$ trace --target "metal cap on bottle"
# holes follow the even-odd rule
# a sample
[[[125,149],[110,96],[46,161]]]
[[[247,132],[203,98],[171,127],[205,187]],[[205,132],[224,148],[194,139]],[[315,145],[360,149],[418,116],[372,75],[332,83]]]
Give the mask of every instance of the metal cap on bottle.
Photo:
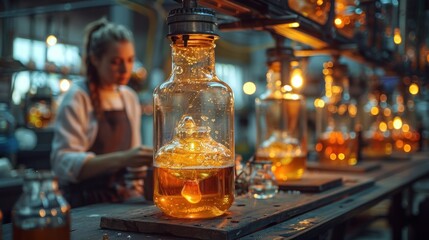
[[[198,7],[196,0],[183,0],[182,8],[174,9],[169,12],[169,16],[167,17],[168,31],[168,36],[174,35],[191,34],[204,34],[217,35],[216,32],[217,29],[215,12],[211,9]]]

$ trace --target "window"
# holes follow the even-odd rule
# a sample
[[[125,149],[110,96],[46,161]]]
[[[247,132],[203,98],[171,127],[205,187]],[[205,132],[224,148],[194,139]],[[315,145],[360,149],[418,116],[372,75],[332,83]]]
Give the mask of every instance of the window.
[[[216,73],[219,78],[230,86],[233,91],[234,95],[235,105],[236,108],[240,108],[243,106],[244,102],[244,98],[242,89],[243,81],[243,72],[242,68],[236,65],[223,63],[216,63],[215,67],[216,69]]]
[[[34,61],[36,69],[43,70],[46,62],[52,62],[58,67],[69,67],[72,72],[79,72],[81,59],[79,55],[79,48],[75,46],[66,44],[58,43],[53,46],[48,47],[45,42],[41,41],[22,38],[15,38],[13,45],[13,57],[17,60],[21,61],[24,65],[28,64],[30,60]]]

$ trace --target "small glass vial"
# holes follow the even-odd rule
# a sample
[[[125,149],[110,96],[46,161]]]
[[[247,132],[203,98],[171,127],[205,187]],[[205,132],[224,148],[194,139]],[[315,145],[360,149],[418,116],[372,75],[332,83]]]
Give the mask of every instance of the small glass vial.
[[[12,212],[13,240],[43,239],[46,240],[63,239],[65,240],[70,239],[70,207],[60,192],[58,186],[57,180],[51,172],[42,172],[28,173],[24,178],[23,192],[14,206]]]
[[[272,161],[255,161],[251,163],[251,174],[249,180],[249,193],[253,198],[260,199],[266,199],[274,197],[278,191],[278,186],[273,173],[271,170],[272,166]]]

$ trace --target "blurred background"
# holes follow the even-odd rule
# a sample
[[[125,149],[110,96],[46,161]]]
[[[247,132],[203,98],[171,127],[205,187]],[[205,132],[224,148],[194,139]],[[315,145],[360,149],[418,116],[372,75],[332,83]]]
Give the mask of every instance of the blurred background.
[[[232,87],[235,99],[236,152],[246,159],[254,154],[256,134],[255,115],[255,99],[265,91],[267,66],[266,50],[275,45],[272,31],[286,38],[285,45],[294,49],[298,71],[295,77],[300,91],[306,98],[308,129],[308,149],[313,151],[315,143],[315,111],[319,98],[324,92],[324,63],[332,60],[332,55],[339,55],[339,61],[347,66],[351,97],[356,99],[359,118],[371,113],[370,109],[365,112],[364,107],[370,99],[369,94],[381,86],[392,106],[400,94],[412,111],[414,128],[421,132],[421,148],[427,147],[429,132],[429,95],[428,90],[429,56],[429,3],[424,0],[409,1],[403,0],[305,0],[301,1],[257,0],[227,0],[223,1],[201,0],[198,4],[217,10],[220,40],[216,42],[216,74]],[[166,37],[166,17],[171,9],[178,7],[180,1],[166,0],[91,0],[85,1],[53,0],[2,0],[0,4],[0,101],[4,110],[13,117],[17,144],[2,152],[15,152],[13,164],[16,168],[50,169],[49,157],[52,123],[62,95],[74,80],[81,78],[81,58],[83,31],[86,24],[102,17],[129,27],[135,33],[136,63],[130,86],[136,90],[141,102],[143,143],[152,147],[152,93],[155,87],[164,81],[171,72],[170,44]]]

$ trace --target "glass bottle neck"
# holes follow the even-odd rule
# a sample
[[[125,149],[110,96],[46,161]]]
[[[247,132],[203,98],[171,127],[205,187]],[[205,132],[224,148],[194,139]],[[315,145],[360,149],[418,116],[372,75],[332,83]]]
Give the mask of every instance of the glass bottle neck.
[[[215,74],[215,55],[214,50],[215,46],[214,42],[218,37],[211,35],[190,34],[192,35],[186,35],[172,36],[171,39],[173,43],[171,44],[172,50],[172,71],[175,76],[174,80],[186,80],[190,79],[199,80],[205,80],[213,78]]]

